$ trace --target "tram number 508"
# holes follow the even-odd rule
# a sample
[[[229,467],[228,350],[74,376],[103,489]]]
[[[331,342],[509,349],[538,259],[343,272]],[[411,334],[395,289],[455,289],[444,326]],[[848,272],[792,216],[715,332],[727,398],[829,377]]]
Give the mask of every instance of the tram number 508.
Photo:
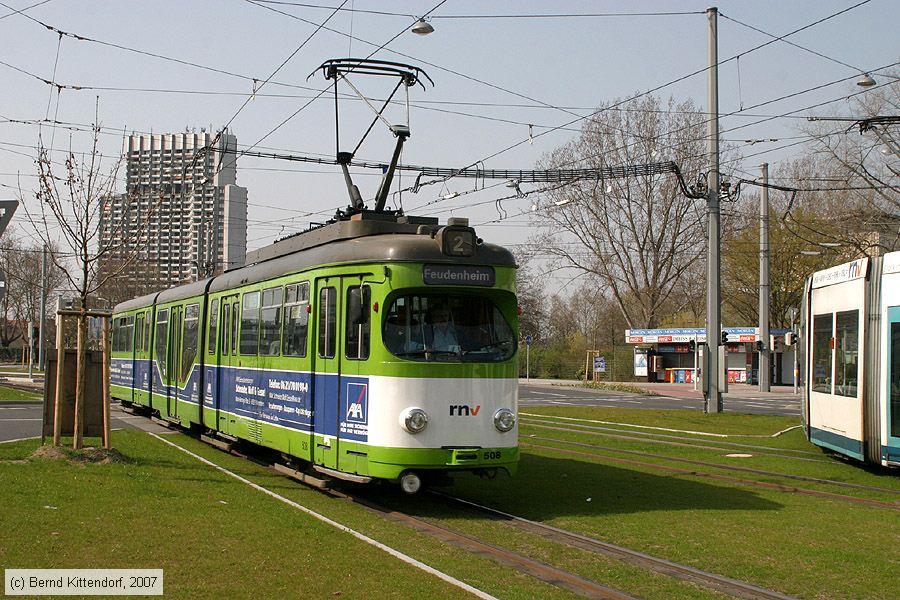
[[[485,451],[483,454],[483,460],[499,460],[501,457],[501,451],[498,450],[494,451]]]

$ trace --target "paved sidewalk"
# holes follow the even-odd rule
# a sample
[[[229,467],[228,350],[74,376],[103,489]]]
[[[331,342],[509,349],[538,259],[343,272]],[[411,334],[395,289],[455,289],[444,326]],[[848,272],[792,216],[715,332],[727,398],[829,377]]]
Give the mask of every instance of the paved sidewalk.
[[[659,383],[621,382],[626,385],[642,389],[657,395],[684,398],[703,398],[702,390],[694,390],[694,383]],[[758,385],[738,384],[728,384],[728,390],[724,395],[725,397],[740,398],[770,398],[774,399],[795,397],[793,385],[770,386],[771,392],[760,392]],[[567,386],[583,386],[582,380],[528,379],[520,378],[518,383],[526,385]]]

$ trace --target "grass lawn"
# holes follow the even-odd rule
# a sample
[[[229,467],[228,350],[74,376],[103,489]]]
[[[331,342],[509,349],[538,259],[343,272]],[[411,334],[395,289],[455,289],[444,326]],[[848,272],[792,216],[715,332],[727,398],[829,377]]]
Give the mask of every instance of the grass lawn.
[[[0,403],[7,402],[40,402],[42,399],[42,394],[35,392],[28,392],[12,388],[5,386],[0,383]]]
[[[4,526],[0,534],[0,564],[7,568],[164,568],[166,596],[184,598],[256,597],[261,598],[370,598],[469,597],[467,593],[233,479],[141,432],[114,431],[114,446],[126,456],[128,462],[78,465],[56,460],[27,459],[38,444],[31,441],[0,445],[0,505],[4,506]],[[225,455],[183,435],[167,437],[268,488],[354,528],[487,592],[511,598],[572,598],[570,594],[387,521],[355,505],[330,499],[243,459]]]
[[[245,597],[419,597],[428,594],[462,598],[466,593],[234,480],[141,432],[114,431],[114,445],[128,458],[128,462],[80,466],[62,462],[27,458],[38,444],[32,441],[0,445],[0,505],[5,507],[0,539],[0,564],[8,568],[164,568],[167,596],[196,598]],[[800,597],[813,598],[895,598],[900,557],[900,511],[748,487],[640,467],[525,446],[518,476],[487,481],[463,474],[446,491],[526,517]],[[186,436],[168,435],[168,439],[251,480],[501,598],[570,598],[575,596],[459,548],[425,537],[350,503],[326,497],[248,461],[222,453]],[[713,598],[712,592],[528,534],[425,495],[406,497],[393,486],[372,486],[364,492],[384,505],[428,518],[644,598]],[[729,414],[705,415],[683,411],[548,407],[524,412],[739,435],[768,435],[797,423],[796,419]],[[831,460],[819,453],[816,463],[775,459],[759,465],[756,456],[742,465],[790,473],[821,472],[830,478],[896,489],[899,477]],[[721,453],[580,434],[547,431],[522,423],[522,442],[590,453],[592,449],[530,439],[531,434],[706,460]],[[739,443],[817,452],[797,431],[775,438],[735,438]]]

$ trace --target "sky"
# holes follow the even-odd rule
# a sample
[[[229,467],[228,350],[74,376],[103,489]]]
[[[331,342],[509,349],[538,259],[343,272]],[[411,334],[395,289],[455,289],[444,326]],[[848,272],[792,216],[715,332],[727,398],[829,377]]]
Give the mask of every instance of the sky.
[[[122,134],[217,130],[227,124],[243,150],[333,159],[335,152],[334,101],[330,85],[316,68],[330,58],[369,57],[421,67],[435,84],[409,88],[411,134],[402,156],[402,163],[459,169],[480,162],[487,169],[533,169],[546,154],[578,135],[578,117],[589,115],[599,104],[653,90],[661,97],[707,105],[707,73],[683,77],[707,67],[707,2],[688,1],[588,1],[346,0],[171,0],[0,0],[0,193],[0,199],[23,197],[33,210],[38,136],[60,161],[68,148],[78,153],[90,150],[89,127],[98,112],[103,131],[101,148],[110,166],[122,149]],[[865,71],[883,85],[885,68],[900,61],[900,3],[895,0],[747,0],[719,2],[719,61],[725,61],[718,70],[722,139],[734,143],[744,156],[734,167],[741,176],[757,175],[761,162],[773,164],[804,152],[799,128],[812,113],[851,116],[848,96],[862,90],[853,83]],[[339,167],[244,156],[238,158],[238,184],[248,188],[248,251],[327,219],[349,201]],[[517,247],[533,233],[525,212],[540,196],[503,201],[504,220],[493,201],[511,194],[504,181],[478,181],[456,178],[391,197],[390,206],[400,202],[408,214],[467,217],[486,241]],[[341,150],[352,150],[374,116],[362,101],[341,100]],[[395,139],[380,121],[356,154],[356,159],[387,164]],[[384,98],[387,78],[354,76],[351,81],[369,98]],[[364,199],[374,197],[381,176],[378,170],[353,170]],[[435,32],[423,37],[407,31],[420,15],[428,15]],[[785,39],[804,48],[777,41],[754,51],[760,43],[826,19]],[[405,108],[392,105],[385,114],[391,124],[406,122]],[[12,221],[19,233],[38,243],[22,213]],[[414,177],[404,172],[391,189],[410,188]]]

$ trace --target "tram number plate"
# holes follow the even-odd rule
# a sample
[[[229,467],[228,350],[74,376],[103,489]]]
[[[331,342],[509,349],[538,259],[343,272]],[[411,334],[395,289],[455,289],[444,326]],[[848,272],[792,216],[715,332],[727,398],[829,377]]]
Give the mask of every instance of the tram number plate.
[[[483,460],[497,460],[501,459],[501,451],[496,450],[494,451],[485,451],[483,454]]]

